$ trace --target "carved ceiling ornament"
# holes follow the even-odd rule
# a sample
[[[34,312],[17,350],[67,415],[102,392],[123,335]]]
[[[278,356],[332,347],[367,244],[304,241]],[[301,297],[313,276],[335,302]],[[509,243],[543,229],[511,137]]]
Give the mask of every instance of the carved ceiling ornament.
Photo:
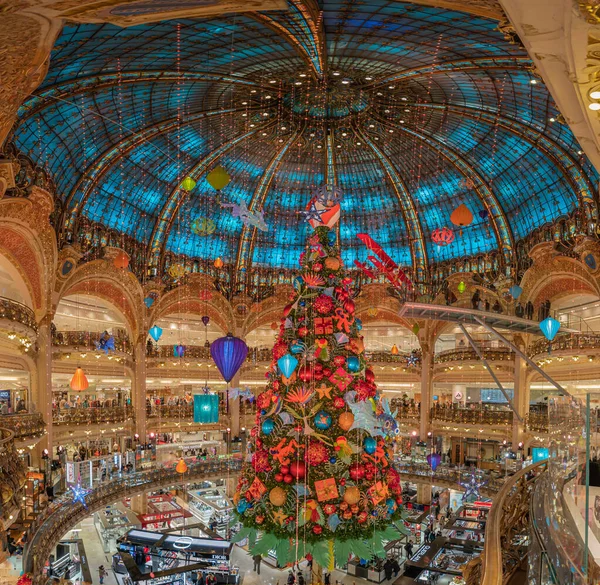
[[[578,0],[578,3],[581,14],[585,17],[588,23],[593,24],[600,24],[600,0]]]

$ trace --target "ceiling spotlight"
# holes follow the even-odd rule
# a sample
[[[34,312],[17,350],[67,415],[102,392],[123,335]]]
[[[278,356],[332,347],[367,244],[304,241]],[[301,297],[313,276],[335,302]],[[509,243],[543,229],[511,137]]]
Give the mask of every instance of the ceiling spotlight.
[[[283,139],[279,139],[279,143],[282,143],[283,141]]]
[[[342,134],[343,137],[346,137],[347,135],[346,131],[345,133],[344,131]]]
[[[369,127],[369,128],[373,128],[376,126],[374,124],[370,124]]]
[[[395,131],[393,129],[389,129],[389,133],[393,133]]]
[[[361,146],[363,144],[361,142],[357,142],[356,144],[357,146]]]
[[[380,139],[378,137],[374,137],[374,140],[377,141]]]
[[[556,118],[552,117],[550,117],[549,120],[551,122],[555,122],[556,120]]]
[[[255,124],[251,124],[248,126],[252,127],[255,127]]]
[[[395,87],[396,86],[388,86],[388,89],[393,90]]]
[[[533,85],[537,84],[537,80],[535,79],[531,79],[530,82],[530,84],[534,84]]]
[[[341,145],[337,145],[337,148],[340,149],[341,149]]]
[[[341,74],[342,73],[335,71],[337,72],[333,72],[333,75],[336,76],[340,76]]]
[[[242,105],[247,105],[248,102],[244,102],[246,101],[242,102]]]
[[[369,77],[365,77],[365,80],[370,81],[373,79],[372,77],[368,76]]]
[[[578,150],[577,153],[579,155],[583,155],[583,151],[582,150]]]
[[[246,113],[242,113],[242,117],[247,117],[247,114]]]
[[[300,81],[296,81],[295,84],[297,86],[302,85],[302,82]]]
[[[405,113],[409,113],[411,111],[409,109],[405,109],[404,111]]]
[[[310,137],[315,137],[315,133],[310,133]]]
[[[265,111],[262,115],[265,117],[267,117],[269,114],[266,112]]]
[[[409,99],[406,97],[402,97],[401,99],[402,101],[406,101]]]
[[[376,96],[377,95],[378,96],[382,96],[383,94],[381,92],[377,92]]]
[[[350,85],[350,80],[346,79],[344,79],[343,81],[342,79],[342,84],[348,85],[349,83]]]
[[[254,90],[254,89],[249,92],[252,94],[258,93],[257,92],[257,90]]]
[[[317,149],[321,149],[322,147],[322,145],[317,145]]]
[[[284,126],[283,127],[282,125],[281,130],[285,130],[288,128]]]
[[[299,73],[299,77],[304,78],[306,77],[306,74],[305,73],[301,73],[300,75]]]
[[[270,80],[269,82],[270,84],[274,84],[278,81],[274,80]]]
[[[588,105],[589,109],[590,109],[595,111],[600,110],[600,103],[592,103]]]
[[[385,111],[386,114],[389,114],[390,112],[389,108],[388,110],[387,108]]]
[[[400,124],[404,124],[405,123],[404,120],[399,120]]]

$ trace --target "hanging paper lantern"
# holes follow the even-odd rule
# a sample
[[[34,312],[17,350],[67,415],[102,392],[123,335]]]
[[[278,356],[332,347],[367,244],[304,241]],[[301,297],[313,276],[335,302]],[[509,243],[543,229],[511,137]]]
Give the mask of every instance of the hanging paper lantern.
[[[462,227],[460,228],[467,226],[471,224],[473,220],[473,216],[471,212],[465,204],[461,204],[460,206],[455,209],[452,213],[450,217],[450,221],[455,225]]]
[[[517,285],[514,285],[509,288],[509,292],[513,298],[515,300],[519,298],[523,291],[522,287],[521,287]]]
[[[485,220],[488,218],[489,214],[488,210],[487,209],[483,209],[478,212],[479,217],[483,220]]]
[[[457,289],[460,294],[464,293],[466,289],[466,283],[465,285],[464,281],[460,281],[458,285],[457,284]]]
[[[177,263],[170,266],[167,271],[170,277],[171,276],[174,280],[178,280],[182,278],[185,274],[185,267],[181,264]]]
[[[156,325],[154,325],[149,331],[150,336],[154,339],[155,343],[156,341],[157,343],[161,336],[163,331],[162,328],[161,328]]]
[[[223,260],[219,257],[214,261],[214,266],[219,269],[220,268],[222,268],[224,264]]]
[[[280,358],[277,362],[279,368],[284,377],[289,379],[296,368],[298,364],[298,360],[294,356],[290,354],[286,354]]]
[[[228,185],[231,179],[228,173],[223,167],[219,165],[209,172],[207,176],[207,181],[215,190],[219,191]]]
[[[206,316],[202,316],[201,320],[205,327],[209,324],[210,320],[210,317],[205,315]]]
[[[114,257],[113,262],[114,266],[118,269],[123,269],[124,271],[128,267],[130,260],[129,256],[123,251],[121,251]]]
[[[147,308],[150,308],[154,303],[155,301],[156,300],[151,297],[147,297],[144,299],[144,303]]]
[[[182,182],[180,187],[184,190],[189,192],[193,190],[196,185],[196,181],[190,177],[186,177]]]
[[[87,389],[89,385],[87,378],[82,368],[77,367],[75,372],[71,380],[70,385],[71,389],[75,391],[83,391]]]
[[[393,355],[397,355],[399,354],[399,350],[397,346],[394,344],[391,349],[391,354]]]
[[[180,458],[180,459],[175,468],[176,472],[180,474],[184,474],[188,469],[188,467],[183,458]]]
[[[444,227],[435,229],[432,233],[431,236],[432,241],[437,245],[441,247],[444,247],[451,244],[454,240],[455,236],[453,230],[447,227]]]
[[[235,375],[246,358],[248,353],[248,347],[244,341],[228,333],[227,336],[218,339],[213,342],[210,347],[210,351],[212,358],[226,382],[229,382]]]
[[[418,323],[415,323],[412,328],[411,331],[412,331],[414,335],[418,335],[419,331],[420,331],[420,327]]]
[[[184,357],[185,352],[185,348],[183,345],[179,344],[175,345],[173,349],[174,357],[178,357],[180,358]]]
[[[434,473],[436,469],[441,461],[441,455],[437,453],[429,453],[426,458],[428,463]]]
[[[377,441],[372,437],[366,437],[363,443],[363,447],[366,453],[368,454],[372,454],[375,452],[377,445]]]
[[[194,422],[202,424],[215,423],[219,422],[219,396],[216,394],[200,394],[198,395],[194,395]]]
[[[542,332],[546,338],[550,341],[554,339],[560,328],[560,322],[555,319],[551,317],[547,317],[539,325]]]

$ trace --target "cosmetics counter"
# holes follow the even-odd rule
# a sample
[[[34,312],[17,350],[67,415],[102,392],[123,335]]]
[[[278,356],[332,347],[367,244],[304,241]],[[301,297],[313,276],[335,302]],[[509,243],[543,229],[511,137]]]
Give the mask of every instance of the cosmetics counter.
[[[102,510],[94,514],[94,524],[99,535],[105,553],[115,550],[117,541],[131,528],[138,528],[142,525],[136,514],[119,502],[114,504],[108,505]]]
[[[455,514],[451,516],[447,524],[444,526],[443,535],[449,538],[461,540],[469,540],[483,543],[487,518],[491,503],[479,501],[477,501],[472,504],[465,504],[458,509]]]
[[[82,539],[74,539],[72,540],[63,540],[58,543],[45,568],[45,574],[48,578],[69,580],[75,582],[91,583],[92,581],[89,564]]]
[[[226,495],[224,487],[218,487],[212,484],[210,487],[192,490],[188,490],[189,498],[189,507],[191,512],[204,524],[208,526],[222,538],[227,538],[230,524],[234,519],[233,512],[233,505],[230,499]]]

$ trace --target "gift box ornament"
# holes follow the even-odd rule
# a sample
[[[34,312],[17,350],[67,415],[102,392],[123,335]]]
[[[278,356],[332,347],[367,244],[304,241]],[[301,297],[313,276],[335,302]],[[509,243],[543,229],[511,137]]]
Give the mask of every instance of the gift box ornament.
[[[266,493],[267,489],[261,480],[256,476],[253,482],[247,491],[255,500],[260,500],[262,496]]]
[[[315,481],[314,485],[316,493],[317,499],[319,502],[328,501],[333,499],[337,499],[339,496],[336,481],[333,477],[323,480]]]
[[[374,505],[376,505],[387,497],[389,493],[387,485],[380,481],[379,481],[371,487],[367,492]]]
[[[337,387],[339,391],[344,391],[350,383],[354,377],[341,367],[339,367],[329,378],[332,384],[333,384]]]
[[[333,333],[333,318],[329,317],[314,318],[315,333],[319,335],[327,335]]]

